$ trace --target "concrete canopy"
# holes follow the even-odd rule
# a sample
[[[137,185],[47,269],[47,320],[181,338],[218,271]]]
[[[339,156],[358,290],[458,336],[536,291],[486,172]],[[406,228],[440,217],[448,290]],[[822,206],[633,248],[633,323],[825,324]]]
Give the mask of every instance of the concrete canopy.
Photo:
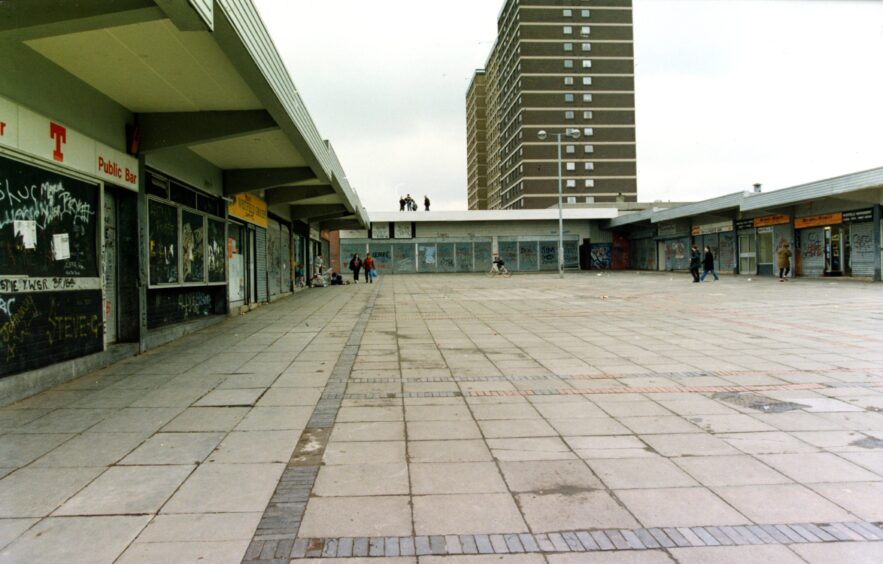
[[[271,191],[274,204],[281,204],[319,197],[315,204],[339,206],[366,226],[368,220],[330,144],[319,135],[251,0],[217,0],[209,14],[192,0],[81,0],[75,3],[63,0],[36,0],[0,4],[0,40],[18,41],[131,112],[139,130],[143,152],[173,147],[191,151],[225,172],[234,171],[237,182],[227,193]],[[274,190],[281,187],[325,187],[320,191]],[[249,187],[247,170],[253,170],[254,187]],[[277,181],[266,184],[275,168]],[[292,213],[292,219],[309,218]]]

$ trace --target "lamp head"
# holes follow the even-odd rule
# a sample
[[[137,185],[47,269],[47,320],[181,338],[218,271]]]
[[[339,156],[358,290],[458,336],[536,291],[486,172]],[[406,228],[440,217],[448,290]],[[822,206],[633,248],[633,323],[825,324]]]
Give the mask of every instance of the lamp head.
[[[542,141],[547,139],[548,135],[546,131],[544,130],[540,130],[537,134],[537,138]]]

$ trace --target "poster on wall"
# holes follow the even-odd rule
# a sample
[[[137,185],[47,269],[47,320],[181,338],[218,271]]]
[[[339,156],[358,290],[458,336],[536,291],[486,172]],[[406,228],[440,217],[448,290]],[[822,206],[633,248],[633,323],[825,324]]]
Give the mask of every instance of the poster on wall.
[[[390,239],[389,223],[383,222],[379,223],[372,223],[371,228],[371,237],[374,239]]]
[[[205,233],[204,216],[186,211],[182,211],[182,246],[181,250],[184,282],[205,282]]]
[[[409,222],[396,222],[394,229],[395,229],[394,234],[396,239],[408,239],[412,238],[412,224]]]

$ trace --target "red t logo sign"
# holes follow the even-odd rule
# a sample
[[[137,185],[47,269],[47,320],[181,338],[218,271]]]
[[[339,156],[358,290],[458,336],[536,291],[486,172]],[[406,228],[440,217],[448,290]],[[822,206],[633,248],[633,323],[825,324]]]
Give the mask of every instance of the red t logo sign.
[[[66,143],[66,128],[50,121],[50,138],[55,140],[55,149],[53,152],[53,159],[59,162],[64,162],[64,155],[61,149],[62,145]]]

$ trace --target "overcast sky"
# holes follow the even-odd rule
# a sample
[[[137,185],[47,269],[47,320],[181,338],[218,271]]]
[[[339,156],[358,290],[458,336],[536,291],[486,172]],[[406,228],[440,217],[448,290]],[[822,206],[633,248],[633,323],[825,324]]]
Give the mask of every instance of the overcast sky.
[[[638,190],[640,200],[698,200],[749,188],[753,182],[762,182],[766,191],[883,165],[883,0],[634,0],[636,75]],[[434,209],[466,209],[465,93],[474,69],[483,67],[496,35],[496,19],[504,0],[446,0],[440,4],[409,0],[256,0],[259,10],[321,134],[332,142],[350,181],[369,211],[396,209],[399,194],[430,195]]]

